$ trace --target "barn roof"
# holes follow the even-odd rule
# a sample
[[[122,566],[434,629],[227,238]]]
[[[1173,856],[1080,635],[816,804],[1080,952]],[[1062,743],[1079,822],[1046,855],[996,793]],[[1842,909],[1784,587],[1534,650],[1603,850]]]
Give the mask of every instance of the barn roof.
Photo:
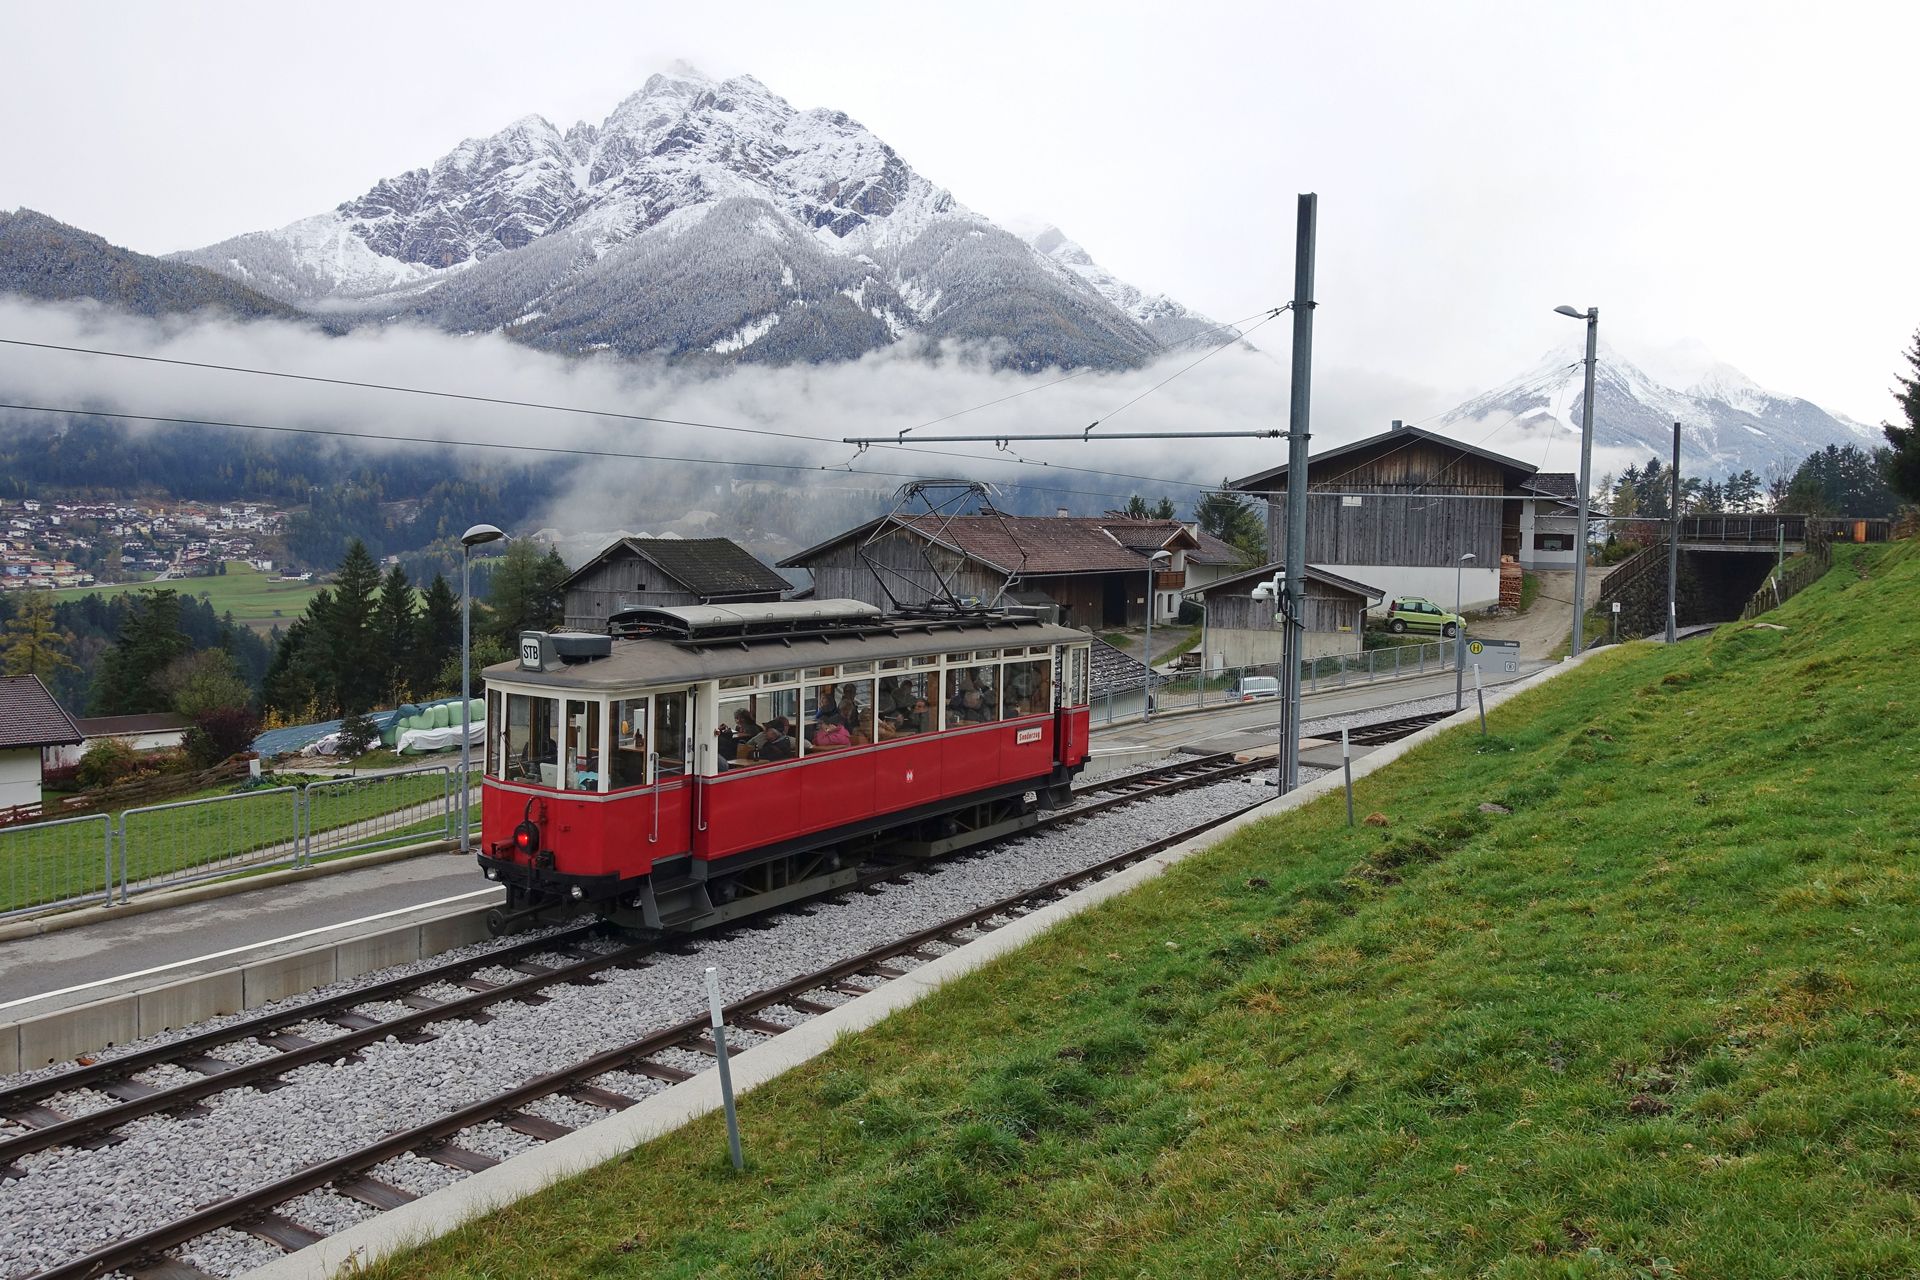
[[[1516,478],[1533,476],[1538,469],[1531,464],[1465,443],[1451,437],[1413,427],[1400,427],[1312,455],[1309,460],[1309,482],[1313,482],[1312,472],[1325,462],[1352,456],[1358,462],[1359,456],[1391,442],[1401,445],[1417,440],[1423,440],[1460,453],[1493,462],[1516,474]],[[1288,463],[1284,464],[1229,482],[1228,487],[1235,490],[1259,492],[1275,491],[1288,474]]]
[[[1181,521],[1100,517],[970,515],[957,517],[895,516],[872,520],[780,561],[781,567],[804,567],[826,549],[868,536],[887,521],[960,554],[1005,573],[1030,577],[1068,574],[1143,571],[1145,558],[1156,550],[1184,549],[1201,563],[1234,563],[1243,559],[1231,545],[1204,533],[1197,536]]]
[[[1270,580],[1284,569],[1284,563],[1274,562],[1245,572],[1216,580],[1197,590],[1196,594],[1246,594],[1253,586],[1262,581]],[[1383,590],[1309,564],[1305,569],[1305,578],[1371,600],[1385,598]]]
[[[73,744],[83,741],[83,736],[73,721],[59,705],[36,675],[0,676],[0,748],[18,748]]]
[[[622,537],[586,562],[565,581],[563,587],[572,587],[588,573],[622,551],[645,558],[686,588],[691,594],[702,597],[721,597],[784,592],[790,584],[732,540],[722,537],[692,539]]]
[[[113,736],[184,730],[193,723],[186,717],[173,713],[153,713],[145,714],[83,718],[75,720],[76,727],[89,739]]]

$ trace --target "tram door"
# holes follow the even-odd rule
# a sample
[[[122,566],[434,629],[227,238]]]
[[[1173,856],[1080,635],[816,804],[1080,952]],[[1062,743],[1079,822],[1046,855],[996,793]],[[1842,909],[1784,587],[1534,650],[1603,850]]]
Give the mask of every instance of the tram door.
[[[653,696],[652,766],[658,799],[653,839],[648,842],[654,859],[671,856],[690,849],[694,796],[692,724],[692,694],[691,690],[659,693]]]

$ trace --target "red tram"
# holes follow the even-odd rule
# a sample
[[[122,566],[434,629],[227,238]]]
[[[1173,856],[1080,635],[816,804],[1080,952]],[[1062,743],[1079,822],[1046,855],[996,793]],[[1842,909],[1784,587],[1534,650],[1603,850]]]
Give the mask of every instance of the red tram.
[[[615,615],[607,635],[526,633],[518,660],[485,670],[487,715],[480,866],[508,889],[508,904],[488,922],[499,933],[539,920],[592,913],[629,928],[662,931],[696,928],[852,881],[858,857],[885,842],[922,853],[940,852],[1030,824],[1036,807],[1061,802],[1089,754],[1089,637],[1081,632],[1013,614],[891,616],[859,601],[829,601],[639,609]]]

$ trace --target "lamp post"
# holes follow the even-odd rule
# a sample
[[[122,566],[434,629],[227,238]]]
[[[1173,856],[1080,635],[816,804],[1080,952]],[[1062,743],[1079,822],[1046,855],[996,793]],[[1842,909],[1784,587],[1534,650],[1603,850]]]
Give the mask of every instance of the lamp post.
[[[1556,313],[1585,321],[1587,327],[1581,453],[1578,502],[1578,551],[1575,568],[1575,605],[1570,654],[1577,657],[1582,651],[1585,604],[1586,569],[1588,556],[1590,479],[1593,428],[1595,373],[1596,368],[1598,308],[1593,306],[1583,313],[1571,306],[1563,305],[1555,308]]]
[[[1160,549],[1148,556],[1146,574],[1147,580],[1145,644],[1143,656],[1143,722],[1151,719],[1153,696],[1151,681],[1152,675],[1152,652],[1151,647],[1152,625],[1157,593],[1155,579],[1156,569],[1159,564],[1171,560],[1171,553]]]
[[[470,635],[470,565],[472,548],[505,538],[502,530],[489,524],[475,524],[462,535],[461,648],[461,767],[460,848],[463,853],[470,851],[471,744]]]
[[[1455,624],[1456,656],[1456,712],[1463,708],[1463,675],[1466,639],[1462,606],[1462,583],[1464,563],[1477,560],[1475,554],[1470,552],[1458,557],[1456,563],[1456,604],[1455,615],[1458,620]]]

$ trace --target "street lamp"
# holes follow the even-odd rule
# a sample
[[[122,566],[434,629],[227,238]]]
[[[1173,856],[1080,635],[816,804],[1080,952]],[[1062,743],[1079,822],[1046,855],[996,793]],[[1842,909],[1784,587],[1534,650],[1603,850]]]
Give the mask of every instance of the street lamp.
[[[1151,634],[1156,595],[1155,575],[1157,566],[1172,559],[1171,553],[1163,549],[1154,552],[1147,557],[1146,627],[1143,660],[1144,671],[1143,682],[1144,697],[1143,704],[1143,721],[1150,721],[1153,703]]]
[[[1463,708],[1463,671],[1465,663],[1466,639],[1462,606],[1462,579],[1465,562],[1476,561],[1475,553],[1468,552],[1458,557],[1456,563],[1456,621],[1455,626],[1456,638],[1456,712]]]
[[[461,763],[460,848],[463,853],[470,851],[471,746],[470,739],[471,715],[470,666],[470,561],[473,548],[502,539],[506,536],[500,528],[484,523],[471,526],[462,536],[461,695]]]
[[[1578,502],[1578,552],[1575,566],[1574,615],[1570,653],[1575,657],[1582,653],[1589,528],[1589,503],[1597,339],[1598,307],[1591,307],[1583,313],[1571,306],[1563,305],[1555,308],[1556,313],[1585,321],[1587,327],[1583,405],[1582,439]]]

